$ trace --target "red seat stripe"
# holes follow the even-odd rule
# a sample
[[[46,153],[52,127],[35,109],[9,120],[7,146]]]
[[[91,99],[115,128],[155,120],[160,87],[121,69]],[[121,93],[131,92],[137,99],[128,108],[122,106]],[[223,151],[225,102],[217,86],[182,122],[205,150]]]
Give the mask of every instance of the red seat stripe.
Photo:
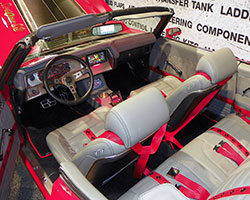
[[[124,145],[124,144],[120,137],[119,137],[114,133],[110,131],[105,131],[104,133],[97,137],[95,135],[90,129],[86,129],[84,132],[87,137],[92,141],[99,138],[105,138],[120,145]]]
[[[148,176],[152,178],[160,184],[169,183],[170,183],[167,179],[160,174],[156,172],[153,171],[149,173]]]
[[[207,73],[203,72],[198,72],[192,76],[201,75],[205,77],[205,78],[211,81],[212,79],[211,78]]]
[[[228,197],[239,195],[250,195],[250,186],[244,186],[246,187],[241,187],[228,190],[224,192],[220,192],[222,193],[216,195],[213,197],[209,198],[209,200],[214,200],[223,198]]]
[[[96,139],[96,137],[94,133],[89,129],[86,129],[84,132],[87,137],[92,141]]]
[[[111,141],[120,145],[124,146],[124,144],[120,137],[118,136],[114,133],[110,131],[106,131],[97,138],[105,138]]]

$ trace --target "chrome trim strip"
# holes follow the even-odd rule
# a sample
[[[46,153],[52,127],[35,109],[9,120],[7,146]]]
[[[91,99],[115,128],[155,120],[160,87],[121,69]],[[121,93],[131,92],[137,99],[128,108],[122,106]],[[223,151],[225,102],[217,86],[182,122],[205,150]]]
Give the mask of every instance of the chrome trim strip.
[[[36,173],[40,180],[43,184],[46,189],[51,196],[52,190],[52,188],[53,184],[49,177],[45,171],[39,163],[32,152],[26,147],[22,147],[22,150],[25,155],[28,159],[32,167]]]

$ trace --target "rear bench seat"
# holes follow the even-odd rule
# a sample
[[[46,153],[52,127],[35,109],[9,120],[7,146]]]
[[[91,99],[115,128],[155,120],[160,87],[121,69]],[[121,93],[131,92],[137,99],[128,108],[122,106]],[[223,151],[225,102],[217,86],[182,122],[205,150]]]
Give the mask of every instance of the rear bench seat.
[[[204,187],[209,192],[211,197],[217,194],[233,188],[244,186],[250,186],[250,158],[247,159],[239,166],[232,160],[218,153],[214,149],[215,145],[222,141],[227,142],[236,151],[245,158],[241,152],[227,139],[213,130],[210,129],[195,139],[160,165],[155,171],[173,184],[160,184],[155,180],[148,176],[144,178],[120,198],[120,200],[127,199],[133,200],[138,199],[179,199],[177,200],[185,199],[189,199],[182,194],[174,185],[181,185],[181,184],[167,175],[167,174],[172,167],[179,169],[181,174]],[[216,124],[211,128],[218,128],[224,131],[233,137],[249,151],[250,151],[250,125],[239,116],[235,114],[231,114]],[[228,199],[250,199],[250,196],[246,195],[234,196]]]

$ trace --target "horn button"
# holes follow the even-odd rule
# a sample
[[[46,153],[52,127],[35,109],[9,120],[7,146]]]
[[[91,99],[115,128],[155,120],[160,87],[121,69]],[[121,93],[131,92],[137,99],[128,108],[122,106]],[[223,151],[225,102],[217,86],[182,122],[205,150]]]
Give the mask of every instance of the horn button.
[[[74,79],[72,78],[74,77],[68,76],[65,78],[65,82],[68,84],[72,84]]]

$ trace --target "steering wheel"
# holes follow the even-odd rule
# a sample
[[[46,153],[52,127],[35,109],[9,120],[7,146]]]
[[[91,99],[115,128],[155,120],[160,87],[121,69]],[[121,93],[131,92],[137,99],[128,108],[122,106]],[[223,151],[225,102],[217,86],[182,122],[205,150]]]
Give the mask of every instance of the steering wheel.
[[[94,82],[94,77],[91,68],[87,65],[88,64],[79,57],[71,55],[62,55],[56,57],[49,61],[45,67],[44,72],[43,82],[46,90],[50,96],[60,103],[66,105],[70,105],[70,106],[79,104],[83,102],[88,98],[92,91]],[[76,70],[71,69],[73,68],[66,67],[63,72],[55,75],[53,73],[55,67],[57,63],[66,63],[64,62],[68,60],[70,60],[77,61],[80,65],[80,69]],[[69,89],[70,93],[72,94],[73,98],[72,100],[65,99],[55,94],[52,89],[56,89],[58,85],[62,85]],[[87,85],[88,88],[84,94],[80,96],[78,93],[77,88],[76,82],[77,82],[82,79],[83,75],[90,79],[88,86]]]

